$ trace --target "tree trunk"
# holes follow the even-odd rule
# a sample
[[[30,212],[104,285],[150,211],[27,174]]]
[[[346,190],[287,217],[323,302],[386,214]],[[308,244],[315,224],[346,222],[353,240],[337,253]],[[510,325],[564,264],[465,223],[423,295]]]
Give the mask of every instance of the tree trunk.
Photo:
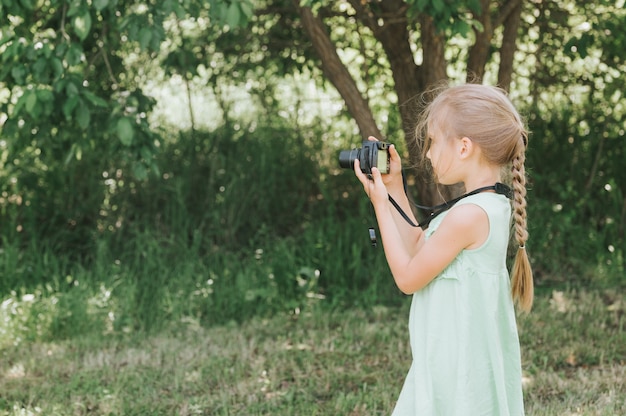
[[[513,69],[513,63],[516,46],[517,33],[520,23],[522,0],[510,0],[505,3],[494,12],[490,10],[490,0],[481,0],[481,14],[473,17],[483,25],[483,31],[475,31],[476,40],[470,49],[467,67],[467,82],[482,82],[485,72],[485,67],[490,57],[490,53],[494,32],[497,27],[503,26],[503,39],[499,50],[500,54],[500,64],[498,74],[498,85],[508,91],[510,86]]]
[[[522,8],[522,2],[519,0],[510,2],[511,3],[516,3],[512,10],[503,20],[503,39],[500,51],[500,62],[498,74],[498,85],[507,91],[509,91],[512,79],[514,56],[517,49],[516,42],[520,23]]]
[[[368,103],[361,94],[353,78],[339,57],[335,48],[321,19],[313,14],[312,10],[308,7],[301,7],[298,0],[294,0],[294,4],[298,8],[303,27],[321,60],[323,72],[339,92],[346,104],[348,110],[356,122],[364,140],[371,135],[380,137],[381,133],[375,121]]]
[[[432,18],[423,14],[419,19],[423,59],[422,65],[416,65],[409,35],[409,24],[407,14],[407,4],[401,0],[388,0],[376,3],[375,13],[369,3],[358,0],[349,0],[355,10],[359,21],[367,25],[382,46],[392,71],[405,140],[409,154],[409,160],[405,165],[413,168],[407,171],[411,194],[416,193],[420,203],[424,205],[434,205],[449,197],[449,189],[438,190],[424,166],[421,153],[421,147],[415,138],[415,129],[420,108],[416,103],[419,94],[431,85],[447,79],[447,62],[445,58],[445,38],[436,31]]]
[[[421,83],[423,90],[432,85],[448,79],[447,72],[447,61],[445,57],[445,50],[446,40],[444,36],[438,33],[432,18],[426,15],[420,15],[420,31],[423,54],[423,62],[421,70]]]
[[[380,2],[382,13],[385,18],[382,26],[371,27],[377,40],[381,43],[391,68],[404,132],[408,134],[407,138],[412,137],[409,133],[413,128],[415,120],[415,114],[407,104],[418,94],[423,90],[424,86],[420,81],[419,67],[415,63],[409,37],[408,26],[405,3],[399,0]]]
[[[475,36],[475,42],[470,49],[467,66],[467,72],[466,76],[467,82],[476,82],[481,83],[483,79],[485,71],[485,67],[489,57],[494,28],[493,27],[489,8],[490,0],[481,0],[481,14],[473,17],[481,23],[483,27],[483,31],[474,30]]]

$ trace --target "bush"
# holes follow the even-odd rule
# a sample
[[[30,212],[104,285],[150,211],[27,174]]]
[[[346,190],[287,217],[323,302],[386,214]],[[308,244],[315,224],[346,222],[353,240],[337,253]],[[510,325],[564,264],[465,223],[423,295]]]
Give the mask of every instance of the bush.
[[[600,286],[622,284],[625,270],[624,256],[626,252],[626,241],[624,236],[626,205],[626,173],[621,162],[626,159],[626,151],[623,145],[624,134],[618,123],[607,125],[603,107],[577,109],[570,105],[563,105],[550,111],[536,112],[530,122],[530,128],[533,133],[527,163],[530,168],[529,221],[533,262],[540,279]]]
[[[4,206],[0,265],[2,298],[26,309],[49,316],[34,333],[39,338],[69,337],[86,332],[104,334],[150,331],[189,320],[206,325],[270,315],[280,310],[296,313],[320,303],[339,308],[349,305],[398,304],[405,299],[395,287],[381,248],[370,247],[367,229],[376,222],[373,212],[353,174],[336,166],[337,151],[352,146],[352,137],[319,128],[295,129],[276,122],[271,125],[226,125],[213,132],[188,132],[166,138],[157,163],[161,171],[142,180],[128,174],[132,167],[122,162],[87,157],[69,169],[58,168],[41,174],[40,185],[27,189],[31,204]],[[623,203],[622,172],[615,164],[616,144],[607,140],[600,150],[595,127],[564,140],[557,134],[571,124],[572,111],[565,109],[548,117],[530,120],[534,136],[528,160],[530,174],[529,217],[533,261],[539,285],[555,281],[605,286],[619,284],[624,273]],[[4,326],[18,332],[31,323],[8,313]],[[15,233],[15,223],[31,217],[25,233]],[[51,221],[41,220],[45,209]]]

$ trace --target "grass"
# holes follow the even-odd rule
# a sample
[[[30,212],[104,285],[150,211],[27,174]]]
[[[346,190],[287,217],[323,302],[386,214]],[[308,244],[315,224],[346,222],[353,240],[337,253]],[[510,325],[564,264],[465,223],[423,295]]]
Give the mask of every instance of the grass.
[[[334,309],[322,304],[300,311],[205,328],[194,319],[186,319],[154,335],[135,334],[85,337],[53,342],[32,342],[0,349],[0,415],[331,415],[385,415],[390,413],[410,363],[406,325],[409,299],[399,307],[374,306],[370,308]],[[565,290],[539,293],[533,313],[518,318],[522,343],[526,408],[529,415],[626,415],[626,295],[617,291],[585,291]]]

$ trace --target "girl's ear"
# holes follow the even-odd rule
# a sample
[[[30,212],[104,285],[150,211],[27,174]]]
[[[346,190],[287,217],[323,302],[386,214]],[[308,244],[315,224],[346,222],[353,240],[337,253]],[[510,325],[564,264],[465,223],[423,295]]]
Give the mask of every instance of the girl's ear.
[[[459,142],[458,148],[459,154],[460,159],[464,159],[470,156],[471,156],[474,151],[474,144],[472,140],[470,138],[466,137],[462,137]]]

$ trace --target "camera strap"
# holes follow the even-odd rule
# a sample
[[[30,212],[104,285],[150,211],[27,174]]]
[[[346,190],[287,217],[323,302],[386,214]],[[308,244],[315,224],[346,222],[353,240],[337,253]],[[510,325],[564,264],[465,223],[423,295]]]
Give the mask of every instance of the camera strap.
[[[404,219],[413,227],[419,227],[425,230],[433,219],[442,213],[453,207],[457,202],[467,197],[486,191],[495,191],[495,193],[503,195],[509,199],[513,199],[513,192],[511,188],[504,184],[497,182],[496,184],[479,188],[438,205],[430,207],[420,205],[413,203],[417,208],[430,212],[429,216],[423,221],[416,225],[402,209],[396,201],[389,195],[388,196],[389,200]],[[405,194],[406,192],[406,183],[405,185]]]

